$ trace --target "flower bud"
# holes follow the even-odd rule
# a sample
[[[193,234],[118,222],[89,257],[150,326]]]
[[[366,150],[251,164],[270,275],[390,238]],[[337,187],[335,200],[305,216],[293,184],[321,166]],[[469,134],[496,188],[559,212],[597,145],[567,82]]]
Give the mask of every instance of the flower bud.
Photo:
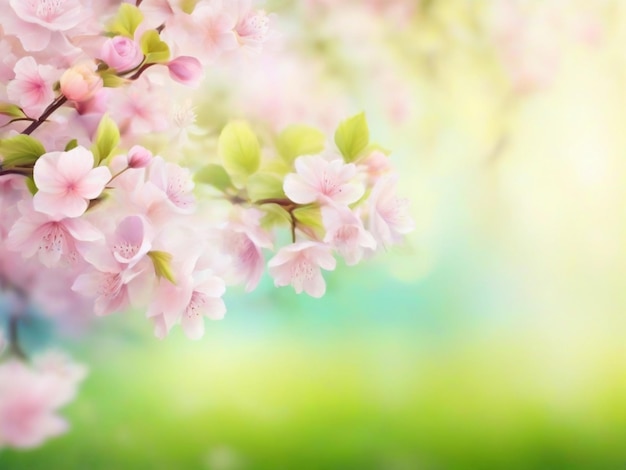
[[[128,162],[128,167],[137,169],[138,168],[143,168],[147,167],[150,163],[153,157],[152,153],[144,147],[139,145],[134,145],[129,151],[127,156]]]
[[[82,63],[74,66],[66,70],[60,78],[60,88],[63,95],[70,101],[81,102],[91,99],[103,86],[102,78],[93,70],[93,65],[86,63]]]
[[[172,79],[180,83],[190,86],[197,86],[202,78],[203,70],[201,63],[196,58],[188,56],[180,56],[171,61],[167,65],[170,76]]]
[[[138,44],[131,39],[123,36],[116,36],[107,40],[102,46],[98,57],[102,60],[110,67],[120,72],[130,70],[139,65],[142,61],[144,56]]]

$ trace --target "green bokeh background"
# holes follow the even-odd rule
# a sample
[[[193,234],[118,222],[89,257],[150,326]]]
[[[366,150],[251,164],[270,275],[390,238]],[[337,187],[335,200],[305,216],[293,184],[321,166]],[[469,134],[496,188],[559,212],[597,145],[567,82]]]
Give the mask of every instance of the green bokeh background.
[[[405,244],[360,265],[325,274],[329,291],[319,301],[274,288],[267,275],[253,294],[231,289],[226,296],[229,311],[224,321],[209,323],[204,340],[192,343],[177,330],[163,342],[155,340],[141,311],[99,319],[89,336],[64,340],[63,346],[91,369],[76,401],[63,410],[72,430],[32,451],[0,451],[0,469],[305,469],[621,469],[626,465],[626,349],[624,312],[626,167],[624,54],[626,14],[616,1],[597,13],[604,28],[604,43],[593,49],[564,44],[562,66],[551,88],[509,98],[508,82],[476,21],[490,1],[423,1],[423,9],[400,28],[395,17],[374,16],[380,27],[353,44],[302,9],[303,2],[275,1],[268,4],[278,12],[294,53],[325,64],[319,86],[330,83],[348,103],[349,112],[366,109],[374,139],[393,150],[392,158],[401,175],[400,190],[411,198],[416,230]],[[407,118],[398,123],[385,114],[384,86],[370,72],[382,62],[406,89]],[[205,95],[224,99],[199,118],[218,127],[228,116],[215,110],[235,109],[221,86]],[[573,1],[567,13],[586,12],[599,3]],[[496,148],[496,162],[484,160]]]

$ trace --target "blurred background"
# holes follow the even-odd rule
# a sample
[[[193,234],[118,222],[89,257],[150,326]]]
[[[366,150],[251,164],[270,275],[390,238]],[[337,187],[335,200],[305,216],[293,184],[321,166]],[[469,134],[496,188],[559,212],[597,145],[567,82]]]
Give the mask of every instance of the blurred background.
[[[610,0],[268,0],[277,34],[267,52],[215,70],[199,97],[198,123],[217,132],[230,118],[245,117],[272,133],[295,121],[317,125],[331,132],[342,118],[365,109],[374,141],[392,150],[392,161],[400,173],[400,191],[410,197],[417,228],[404,244],[352,269],[342,266],[327,275],[328,293],[320,300],[295,295],[291,289],[275,289],[267,275],[253,295],[230,289],[226,299],[229,311],[224,321],[211,323],[202,342],[190,342],[179,329],[160,343],[139,311],[99,319],[88,337],[63,338],[63,345],[91,369],[77,400],[64,410],[72,426],[70,433],[29,452],[3,451],[0,468],[153,468],[246,469],[250,468],[399,469],[498,468],[515,469],[624,468],[626,464],[626,243],[626,1]]]

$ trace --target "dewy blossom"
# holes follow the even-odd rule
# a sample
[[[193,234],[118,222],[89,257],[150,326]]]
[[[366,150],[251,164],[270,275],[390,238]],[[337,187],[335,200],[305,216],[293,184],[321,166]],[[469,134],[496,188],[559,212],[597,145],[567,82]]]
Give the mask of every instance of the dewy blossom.
[[[280,249],[278,253],[268,262],[269,273],[273,278],[276,286],[292,285],[298,294],[303,291],[312,296],[318,298],[324,295],[326,287],[320,268],[327,270],[334,270],[336,266],[336,261],[332,254],[329,246],[313,241],[304,241],[288,245]]]
[[[101,166],[94,168],[94,158],[92,152],[83,147],[79,146],[67,152],[50,152],[43,155],[36,162],[34,168],[34,178],[38,191],[33,198],[33,202],[35,210],[54,216],[63,217],[77,217],[83,214],[87,208],[90,200],[96,198],[101,194],[112,175],[107,167]]]
[[[45,359],[35,361],[34,368],[16,360],[12,360],[0,365],[0,448],[7,446],[19,448],[31,448],[41,445],[44,441],[67,431],[69,425],[56,413],[60,408],[66,405],[74,399],[77,386],[86,374],[84,369],[67,361],[61,362],[57,359]]]
[[[7,88],[7,97],[20,105],[28,117],[38,118],[50,103],[54,100],[55,96],[53,89],[54,82],[58,79],[59,73],[54,67],[46,65],[38,65],[33,57],[22,57],[14,66],[15,78],[8,83]]]
[[[354,164],[346,164],[342,159],[337,158],[330,161],[319,155],[311,156],[302,156],[296,159],[295,163],[296,173],[286,175],[283,188],[288,198],[296,203],[305,204],[316,202],[327,203],[333,202],[339,204],[346,205],[356,202],[365,193],[363,184],[355,180],[357,170]]]

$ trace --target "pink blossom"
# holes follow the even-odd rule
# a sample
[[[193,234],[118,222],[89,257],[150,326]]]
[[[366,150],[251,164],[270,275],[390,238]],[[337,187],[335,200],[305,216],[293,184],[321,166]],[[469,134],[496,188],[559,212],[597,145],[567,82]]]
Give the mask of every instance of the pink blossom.
[[[53,216],[68,217],[77,217],[83,214],[87,208],[90,200],[99,196],[107,183],[111,178],[110,170],[103,166],[93,168],[94,162],[93,154],[81,145],[67,152],[50,152],[43,155],[36,162],[34,168],[34,180],[39,190],[33,198],[33,203],[36,210]]]
[[[399,242],[404,234],[411,232],[414,228],[414,222],[409,214],[409,200],[405,198],[399,198],[396,194],[397,175],[389,175],[381,178],[375,185],[373,189],[368,202],[369,208],[369,229],[379,243],[386,246]]]
[[[131,215],[116,221],[115,229],[107,235],[105,243],[93,246],[85,255],[85,259],[100,271],[106,271],[115,272],[135,268],[151,249],[154,236],[152,228],[140,215]]]
[[[97,229],[83,219],[77,218],[56,218],[46,214],[34,211],[27,201],[19,205],[23,215],[16,221],[8,235],[7,246],[14,251],[19,251],[24,257],[28,258],[38,254],[40,260],[45,266],[50,267],[60,264],[68,265],[74,263],[81,258],[80,253],[85,251],[88,243],[101,239],[102,235]]]
[[[15,78],[7,86],[7,96],[21,107],[29,117],[38,118],[43,112],[47,106],[51,104],[55,97],[53,89],[54,82],[58,79],[59,72],[53,67],[45,65],[38,65],[32,57],[22,57],[15,65],[14,69],[15,73]]]
[[[195,57],[185,56],[179,56],[167,64],[170,76],[174,80],[185,85],[196,87],[200,82],[203,75],[203,68],[200,62]]]
[[[58,363],[54,366],[48,359],[42,361],[36,361],[37,366],[33,368],[19,361],[13,360],[0,365],[0,447],[32,448],[40,445],[47,439],[64,433],[68,427],[67,423],[56,414],[58,409],[72,401],[75,395],[77,386],[86,373],[78,366]]]
[[[165,280],[161,280],[153,301],[150,306],[147,314],[149,318],[153,318],[155,325],[155,335],[160,338],[164,337],[174,325],[180,323],[186,335],[191,339],[200,339],[204,334],[204,317],[214,320],[222,319],[226,311],[225,305],[221,297],[225,291],[225,285],[222,279],[212,274],[211,270],[194,271],[185,273],[184,269],[178,273],[179,282],[175,285]]]
[[[327,160],[320,155],[313,156],[302,156],[296,159],[295,163],[296,173],[288,174],[285,178],[283,189],[288,198],[297,203],[304,204],[319,202],[323,204],[332,202],[345,205],[356,202],[364,193],[364,187],[361,183],[354,180],[357,170],[354,164],[346,164],[340,159]]]
[[[326,287],[320,268],[327,270],[334,270],[337,262],[332,255],[330,247],[318,242],[304,241],[285,246],[268,262],[269,273],[274,279],[275,286],[285,286],[291,284],[298,294],[304,291],[313,297],[320,297],[324,295]]]
[[[193,19],[198,30],[197,43],[198,45],[197,56],[204,57],[210,61],[215,59],[223,53],[236,48],[238,44],[234,29],[238,19],[216,4],[207,3],[198,4],[193,13]]]
[[[102,79],[94,70],[92,64],[86,63],[82,63],[74,66],[66,70],[62,75],[60,79],[60,88],[62,93],[69,101],[82,102],[89,100],[93,97],[102,89],[103,85]]]
[[[186,335],[191,339],[200,339],[204,334],[204,317],[214,320],[222,319],[226,311],[226,307],[221,297],[225,291],[225,285],[223,280],[218,277],[213,275],[208,270],[194,274],[191,295],[187,304],[184,309],[181,320],[181,326]]]
[[[241,18],[236,25],[235,30],[238,36],[240,43],[250,49],[258,52],[268,37],[270,26],[270,19],[264,11],[260,10],[261,11],[250,11]]]
[[[142,62],[144,57],[140,47],[136,42],[129,38],[122,36],[116,36],[107,40],[102,46],[99,53],[98,58],[104,61],[110,67],[120,72],[128,71],[136,67]]]
[[[154,184],[157,188],[163,192],[170,208],[182,213],[189,213],[193,211],[195,207],[195,198],[192,191],[194,186],[189,171],[174,163],[166,162],[162,157],[155,157],[152,161],[149,172],[149,181]]]
[[[131,305],[131,300],[140,297],[149,286],[149,276],[147,276],[149,266],[145,257],[143,264],[135,269],[112,268],[106,271],[92,270],[79,275],[72,285],[72,290],[88,297],[95,297],[94,306],[94,313],[99,316],[105,315],[124,310]]]
[[[79,24],[83,17],[81,13],[83,6],[79,0],[9,0],[10,5],[20,19],[33,24],[37,24],[50,30],[57,31],[65,31]]]
[[[258,285],[264,269],[264,260],[262,248],[272,248],[272,242],[269,235],[261,226],[260,220],[264,213],[256,209],[240,210],[228,223],[224,239],[224,249],[233,256],[232,269],[236,278],[242,280],[246,283],[245,290],[250,292]]]
[[[159,88],[143,76],[134,83],[132,87],[118,88],[113,96],[113,102],[108,104],[111,115],[115,115],[122,134],[128,141],[134,144],[137,140],[134,136],[158,132],[165,132],[169,126],[166,108],[168,96],[162,96],[157,100],[153,99]]]
[[[144,147],[139,145],[134,145],[128,152],[127,157],[128,163],[128,167],[135,169],[148,167],[152,160],[154,154]]]
[[[326,234],[323,242],[330,244],[338,250],[339,254],[345,258],[347,265],[356,265],[361,259],[365,249],[375,250],[376,246],[376,242],[372,234],[366,231],[360,218],[346,207],[337,207],[325,206],[321,208],[323,222],[326,229]]]
[[[17,36],[26,51],[39,51],[47,48],[54,32],[66,32],[78,26],[86,17],[84,7],[79,0],[9,0],[10,10],[3,11],[3,29],[8,34]]]
[[[369,184],[373,184],[383,175],[390,172],[391,168],[389,157],[379,150],[375,150],[370,153],[363,159],[359,161],[359,167],[365,171],[367,178]]]

